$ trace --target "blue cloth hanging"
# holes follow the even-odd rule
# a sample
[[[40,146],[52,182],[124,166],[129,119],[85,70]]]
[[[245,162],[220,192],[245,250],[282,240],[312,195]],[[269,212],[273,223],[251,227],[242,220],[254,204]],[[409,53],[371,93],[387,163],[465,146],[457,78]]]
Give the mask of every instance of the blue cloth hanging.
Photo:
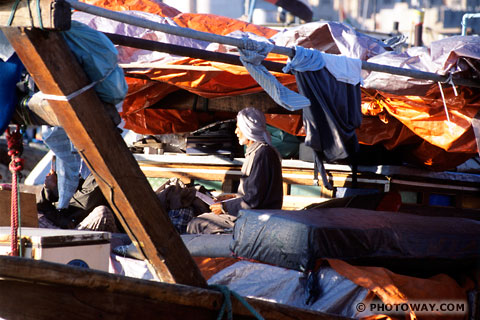
[[[16,84],[20,81],[22,73],[24,69],[23,65],[17,55],[13,54],[6,62],[0,60],[0,134],[4,132],[8,126],[10,122],[17,104],[18,104],[18,98],[16,90]]]

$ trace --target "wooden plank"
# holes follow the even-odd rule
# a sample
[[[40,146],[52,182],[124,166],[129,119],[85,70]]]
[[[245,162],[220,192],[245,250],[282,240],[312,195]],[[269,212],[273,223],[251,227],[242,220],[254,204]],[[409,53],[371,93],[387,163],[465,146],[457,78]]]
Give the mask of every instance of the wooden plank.
[[[51,126],[61,126],[61,125],[56,117],[54,112],[48,100],[43,99],[37,95],[34,95],[28,102],[28,107],[32,113],[39,118],[37,124],[41,125],[45,124]]]
[[[319,193],[318,197],[308,196],[299,196],[285,195],[283,199],[282,210],[300,210],[312,204],[316,204],[331,200],[332,197],[322,197]]]
[[[157,165],[149,165],[141,164],[141,169],[147,177],[158,178],[169,178],[176,177],[187,183],[186,180],[220,180],[228,179],[239,180],[241,176],[241,167],[213,166],[196,165],[176,164],[164,164],[156,166]]]
[[[206,286],[206,283],[158,199],[105,110],[95,91],[91,89],[69,101],[50,101],[55,114],[79,152],[92,171],[103,193],[140,252],[148,259],[162,281],[200,286]],[[36,29],[1,28],[5,35],[42,92],[53,95],[66,96],[84,87],[90,82],[68,47],[61,34],[54,32],[47,32]]]
[[[126,319],[134,318],[143,319],[216,319],[224,297],[218,291],[188,286],[163,283],[120,276],[103,272],[42,261],[2,256],[0,260],[0,317],[7,319]],[[333,320],[346,318],[250,298],[245,298],[250,305],[266,319],[302,319]],[[236,299],[232,298],[232,308],[235,319],[252,319],[250,312]]]
[[[176,163],[140,161],[140,168],[147,177],[156,178],[178,178],[187,183],[189,179],[198,180],[217,180],[225,182],[225,188],[221,188],[225,192],[230,192],[228,180],[236,181],[240,180],[241,174],[241,164],[219,165],[210,165],[203,163],[198,163],[194,165],[189,164],[185,161]],[[282,167],[282,171],[284,187],[284,194],[289,194],[289,188],[284,186],[293,184],[304,185],[313,185],[314,170],[301,168],[295,169]],[[385,176],[368,173],[358,173],[357,178],[360,188],[375,188],[382,192],[387,190],[384,189],[390,182]],[[352,187],[352,173],[328,171],[329,178],[334,187]],[[333,194],[325,188],[321,193],[332,198]]]
[[[38,227],[38,219],[36,203],[36,198],[35,194],[21,192],[20,195],[20,199],[21,227]],[[0,190],[0,226],[11,226],[11,191],[5,190]]]
[[[220,111],[236,113],[246,107],[253,106],[265,113],[274,113],[279,114],[292,113],[274,102],[265,92],[252,93],[243,95],[209,98],[205,98],[185,90],[180,89],[171,93],[156,103],[155,107],[166,109],[191,110],[202,112]],[[141,75],[125,69],[126,77],[136,77]],[[185,67],[185,69],[190,67],[181,65],[174,67],[181,69]],[[165,65],[161,68],[168,69],[172,65]],[[145,79],[151,79],[146,76]],[[297,111],[296,113],[301,113]]]
[[[209,99],[208,104],[208,110],[213,111],[228,111],[237,112],[243,109],[243,108],[253,106],[258,109],[265,113],[277,113],[279,114],[292,113],[284,108],[275,103],[271,97],[267,93],[263,92],[234,96],[221,97]]]
[[[69,4],[62,0],[47,0],[19,1],[17,6],[16,4],[16,0],[2,0],[0,3],[0,26],[9,26],[9,21],[11,20],[10,26],[19,27],[32,27],[57,30],[59,31],[70,29],[71,23],[71,8]]]

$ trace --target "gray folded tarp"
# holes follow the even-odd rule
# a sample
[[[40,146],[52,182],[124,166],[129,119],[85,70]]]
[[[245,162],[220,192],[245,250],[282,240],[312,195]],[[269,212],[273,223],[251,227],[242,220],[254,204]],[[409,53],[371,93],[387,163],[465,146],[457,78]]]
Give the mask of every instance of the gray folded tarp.
[[[301,271],[312,270],[316,260],[320,258],[334,258],[356,263],[385,266],[386,262],[410,267],[427,261],[429,268],[441,267],[450,263],[458,267],[463,263],[474,263],[480,259],[480,222],[462,218],[438,217],[428,217],[409,214],[348,208],[319,208],[309,210],[295,211],[273,210],[242,210],[235,225],[231,249],[237,257],[251,259]]]
[[[182,234],[181,237],[185,246],[186,246],[192,256],[201,257],[231,257],[233,254],[230,249],[230,244],[232,240],[232,234]],[[121,256],[143,260],[144,258],[138,251],[134,244],[130,240],[126,234],[123,238],[118,234],[115,235],[115,246],[112,242],[113,252],[116,254]]]
[[[360,315],[356,308],[357,304],[364,302],[370,292],[368,289],[361,287],[339,274],[332,268],[326,265],[322,266],[315,272],[308,276],[301,272],[264,264],[244,261],[240,261],[220,271],[208,280],[209,285],[224,285],[242,296],[254,297],[304,309],[319,311],[335,315],[354,318],[365,315]]]
[[[229,257],[233,255],[230,249],[230,244],[232,240],[232,234],[182,234],[181,237],[185,245],[189,251],[192,256],[211,257]]]

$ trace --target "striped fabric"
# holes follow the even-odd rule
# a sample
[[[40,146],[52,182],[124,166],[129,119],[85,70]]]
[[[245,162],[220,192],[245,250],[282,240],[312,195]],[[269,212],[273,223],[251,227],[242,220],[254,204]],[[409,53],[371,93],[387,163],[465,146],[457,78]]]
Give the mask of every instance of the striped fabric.
[[[240,59],[250,74],[275,102],[288,110],[293,111],[298,110],[310,106],[310,101],[306,97],[291,90],[282,85],[261,63],[273,47],[273,45],[265,39],[256,37],[254,42],[253,40],[247,38],[243,38],[245,43],[245,49],[239,49],[240,53]]]

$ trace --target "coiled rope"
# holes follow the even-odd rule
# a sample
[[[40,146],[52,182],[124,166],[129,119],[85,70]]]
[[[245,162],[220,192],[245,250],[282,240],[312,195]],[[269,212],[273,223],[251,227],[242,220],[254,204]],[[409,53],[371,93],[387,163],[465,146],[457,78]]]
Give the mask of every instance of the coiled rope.
[[[11,161],[9,165],[9,169],[12,174],[11,206],[11,256],[18,256],[18,239],[17,232],[19,227],[20,213],[20,201],[18,185],[18,176],[23,168],[24,160],[20,157],[23,152],[23,137],[20,131],[20,127],[18,124],[16,131],[11,132],[7,127],[6,134],[8,150],[8,154],[11,158]]]

